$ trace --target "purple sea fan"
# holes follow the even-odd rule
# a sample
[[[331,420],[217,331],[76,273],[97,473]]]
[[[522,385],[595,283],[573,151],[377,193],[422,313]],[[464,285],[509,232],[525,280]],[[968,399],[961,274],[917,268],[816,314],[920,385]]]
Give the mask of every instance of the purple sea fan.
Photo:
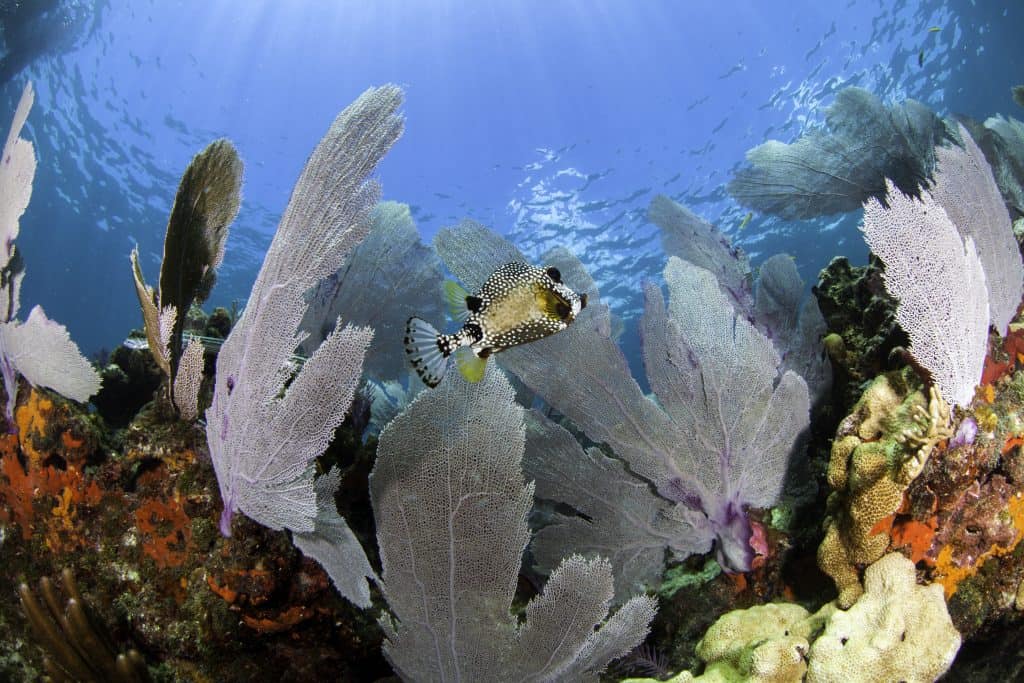
[[[539,468],[531,473],[542,490],[541,477],[551,478],[550,496],[566,503],[587,516],[557,520],[558,527],[545,535],[573,552],[610,555],[617,576],[625,577],[617,587],[616,599],[622,599],[635,582],[657,584],[667,548],[678,558],[708,551],[714,543],[727,570],[746,571],[753,558],[746,508],[772,506],[779,495],[790,458],[809,422],[809,398],[806,383],[793,371],[779,372],[780,360],[770,340],[738,314],[709,271],[673,257],[665,271],[671,299],[667,308],[658,287],[649,286],[642,330],[646,371],[655,397],[645,396],[631,375],[624,354],[606,333],[609,311],[592,290],[587,307],[572,326],[555,336],[502,353],[497,361],[586,433],[592,442],[608,444],[629,469],[597,457],[576,458],[569,469]],[[495,265],[518,255],[514,248],[479,225],[466,223],[440,233],[435,243],[448,268],[470,287],[482,281]],[[550,441],[542,439],[528,449],[528,463],[555,451]],[[557,493],[568,478],[578,482],[569,501]],[[620,507],[609,507],[604,499],[624,501]],[[569,286],[586,289],[586,284],[565,279]],[[557,550],[550,548],[544,552],[553,558]]]
[[[510,612],[524,548],[531,535],[526,520],[533,501],[533,484],[525,482],[521,465],[524,452],[523,411],[501,370],[490,366],[479,383],[468,383],[457,373],[449,373],[437,388],[423,393],[383,429],[369,483],[383,571],[382,592],[391,613],[380,619],[384,633],[383,654],[404,681],[596,681],[609,662],[629,652],[645,638],[658,601],[648,596],[635,596],[609,617],[613,589],[612,566],[606,559],[572,556],[561,559],[540,593],[526,605],[522,622]]]
[[[403,118],[396,113],[403,95],[396,85],[370,89],[338,116],[304,167],[251,292],[246,309],[221,348],[217,361],[216,384],[212,403],[206,414],[208,443],[224,505],[220,531],[228,536],[233,514],[239,511],[271,529],[290,528],[297,547],[322,563],[340,592],[359,606],[371,605],[367,577],[376,577],[358,541],[338,513],[333,499],[340,480],[336,470],[314,480],[314,460],[324,451],[349,408],[361,374],[364,355],[373,333],[369,328],[335,324],[335,328],[296,373],[290,359],[304,336],[296,332],[307,306],[306,292],[336,270],[369,230],[369,216],[380,195],[379,186],[368,177],[403,130]]]
[[[649,382],[663,410],[669,415],[679,446],[667,455],[655,453],[632,464],[633,469],[651,480],[663,496],[683,502],[697,497],[715,538],[719,560],[727,570],[748,571],[754,554],[749,542],[752,534],[745,510],[750,507],[769,507],[777,502],[791,455],[809,424],[809,396],[806,382],[792,370],[777,376],[781,362],[771,341],[732,308],[710,271],[672,257],[664,271],[670,297],[666,310],[657,286],[648,285],[643,322],[645,366]]]
[[[14,242],[19,230],[19,219],[29,202],[36,165],[33,147],[29,141],[19,137],[34,100],[32,85],[27,83],[20,100],[2,154],[0,166],[0,235],[3,239],[0,255],[0,369],[7,397],[5,415],[9,428],[14,429],[13,411],[17,400],[17,374],[22,375],[31,385],[48,387],[73,400],[85,401],[99,389],[101,379],[72,341],[64,326],[48,319],[40,306],[34,306],[25,322],[16,321],[23,272],[14,265]]]

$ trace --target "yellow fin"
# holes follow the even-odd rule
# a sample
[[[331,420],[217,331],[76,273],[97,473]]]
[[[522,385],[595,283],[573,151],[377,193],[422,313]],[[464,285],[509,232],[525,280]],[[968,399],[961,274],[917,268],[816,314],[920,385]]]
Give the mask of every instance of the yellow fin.
[[[475,383],[481,381],[484,376],[487,360],[486,358],[479,358],[469,347],[462,347],[456,353],[456,364],[460,373],[468,382]]]
[[[571,305],[562,297],[552,290],[545,287],[538,286],[535,291],[535,300],[538,307],[543,314],[548,318],[554,320],[566,320],[571,312]]]
[[[444,285],[445,295],[450,315],[453,320],[461,322],[465,320],[468,316],[468,311],[466,307],[466,298],[468,294],[464,288],[458,283],[453,280],[445,280]]]

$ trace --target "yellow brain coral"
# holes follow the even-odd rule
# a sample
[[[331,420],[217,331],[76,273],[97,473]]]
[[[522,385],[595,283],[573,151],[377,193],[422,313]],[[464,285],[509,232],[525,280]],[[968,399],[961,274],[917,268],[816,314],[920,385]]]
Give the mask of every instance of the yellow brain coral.
[[[699,677],[684,670],[666,683],[788,683],[802,680],[807,670],[807,655],[811,642],[823,629],[826,622],[835,611],[831,602],[812,615],[799,605],[790,603],[772,603],[726,613],[711,626],[697,647],[696,653],[707,665]],[[626,679],[621,683],[655,683],[655,679],[639,679]]]
[[[897,553],[890,553],[865,570],[865,592],[850,610],[837,612],[831,616],[823,634],[815,640],[809,651],[807,683],[821,683],[827,681],[904,681],[909,683],[934,681],[949,668],[960,646],[961,638],[949,617],[941,585],[917,586],[914,563]]]

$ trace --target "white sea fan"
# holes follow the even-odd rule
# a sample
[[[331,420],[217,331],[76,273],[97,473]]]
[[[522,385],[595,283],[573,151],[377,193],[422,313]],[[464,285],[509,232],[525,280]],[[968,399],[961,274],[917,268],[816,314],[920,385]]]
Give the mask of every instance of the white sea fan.
[[[24,212],[31,198],[32,184],[36,167],[36,161],[32,143],[24,138],[19,137],[34,101],[34,92],[31,83],[27,83],[24,89],[13,118],[10,130],[3,149],[3,162],[0,166],[0,245],[0,268],[6,267],[12,255],[12,247],[19,231],[19,219]],[[11,311],[8,315],[13,316],[17,311]]]
[[[976,385],[980,380],[987,348],[989,321],[988,293],[984,271],[972,237],[963,238],[942,206],[926,191],[918,201],[901,193],[891,181],[887,181],[887,207],[873,197],[865,203],[862,231],[870,248],[885,264],[884,282],[888,293],[898,300],[896,318],[911,340],[910,352],[921,366],[928,370],[942,397],[951,405],[966,406],[971,402]]]
[[[4,367],[4,377],[8,392],[7,416],[12,417],[16,396],[16,382],[7,383],[7,365],[13,366],[31,385],[46,387],[74,400],[84,402],[99,390],[101,379],[88,361],[82,355],[63,325],[48,319],[41,307],[37,305],[30,312],[28,319],[23,324],[17,321],[0,324],[0,354]]]
[[[203,377],[204,359],[204,344],[196,337],[192,337],[185,349],[179,361],[178,370],[173,385],[174,403],[178,410],[182,419],[186,421],[195,420],[198,416],[198,399]]]

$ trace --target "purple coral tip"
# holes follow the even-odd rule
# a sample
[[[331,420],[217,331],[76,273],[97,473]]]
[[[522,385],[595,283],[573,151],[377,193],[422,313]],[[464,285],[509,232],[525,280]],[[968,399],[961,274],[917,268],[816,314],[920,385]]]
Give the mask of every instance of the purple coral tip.
[[[976,421],[973,417],[967,416],[960,424],[956,432],[949,445],[953,448],[964,445],[969,445],[973,443],[978,433],[978,425]]]
[[[231,524],[233,517],[233,512],[231,503],[227,502],[226,503],[220,519],[219,529],[224,537],[231,537]]]

